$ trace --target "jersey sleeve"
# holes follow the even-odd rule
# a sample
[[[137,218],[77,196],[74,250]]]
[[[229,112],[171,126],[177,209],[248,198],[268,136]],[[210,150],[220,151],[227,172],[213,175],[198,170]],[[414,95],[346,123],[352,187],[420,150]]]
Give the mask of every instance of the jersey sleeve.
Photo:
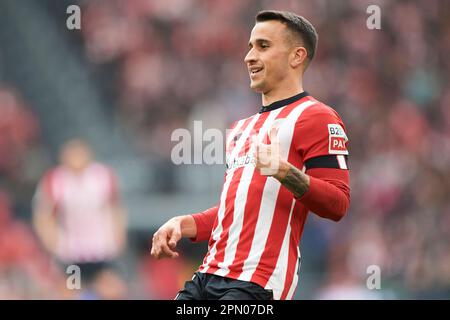
[[[313,107],[305,111],[297,121],[295,131],[294,147],[301,156],[306,170],[316,168],[332,168],[344,170],[348,170],[348,140],[345,127],[338,114],[331,108],[325,106]]]
[[[197,233],[196,237],[192,238],[191,237],[191,241],[196,242],[205,241],[210,238],[214,223],[217,217],[218,209],[218,205],[202,212],[193,214],[191,215],[194,219],[197,229]]]
[[[302,202],[309,210],[323,218],[338,221],[344,217],[348,210],[350,203],[349,172],[345,170],[330,168],[315,168],[306,171],[310,178],[310,184],[306,193],[301,197],[298,200]]]
[[[350,201],[349,175],[348,160],[348,140],[345,126],[337,113],[332,109],[323,105],[306,110],[298,120],[296,124],[295,141],[295,145],[296,151],[300,154],[303,161],[305,172],[310,176],[310,185],[308,191],[299,199],[309,210],[322,217],[336,221],[340,220],[346,213],[348,209]]]

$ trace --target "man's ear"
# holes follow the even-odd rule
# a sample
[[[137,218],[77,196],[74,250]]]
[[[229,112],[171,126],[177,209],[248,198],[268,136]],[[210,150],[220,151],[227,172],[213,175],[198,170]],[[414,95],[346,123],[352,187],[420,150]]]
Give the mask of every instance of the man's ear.
[[[307,57],[307,52],[305,48],[303,47],[295,47],[292,52],[291,55],[290,63],[291,67],[296,68],[300,66],[306,61]]]

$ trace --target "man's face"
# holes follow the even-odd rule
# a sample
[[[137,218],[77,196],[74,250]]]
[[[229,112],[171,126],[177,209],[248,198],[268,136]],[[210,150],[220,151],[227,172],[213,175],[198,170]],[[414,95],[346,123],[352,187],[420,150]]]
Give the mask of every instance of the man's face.
[[[288,32],[285,25],[278,21],[272,21],[257,22],[252,30],[249,42],[249,51],[244,60],[248,69],[251,82],[249,86],[257,92],[264,93],[268,93],[278,85],[282,85],[283,81],[287,78],[290,71],[289,58],[289,54],[292,47],[289,44],[288,37]]]
[[[88,146],[82,142],[75,141],[71,141],[64,146],[61,155],[61,160],[64,166],[71,170],[76,171],[81,171],[87,167],[92,159],[92,155],[90,150]]]

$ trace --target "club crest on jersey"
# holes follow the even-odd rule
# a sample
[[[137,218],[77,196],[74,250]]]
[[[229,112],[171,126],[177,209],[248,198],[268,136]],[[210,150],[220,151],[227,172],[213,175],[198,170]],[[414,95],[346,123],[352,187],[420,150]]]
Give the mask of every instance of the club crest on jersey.
[[[329,154],[348,155],[348,151],[346,147],[346,143],[348,139],[342,127],[338,124],[328,124],[329,138]]]

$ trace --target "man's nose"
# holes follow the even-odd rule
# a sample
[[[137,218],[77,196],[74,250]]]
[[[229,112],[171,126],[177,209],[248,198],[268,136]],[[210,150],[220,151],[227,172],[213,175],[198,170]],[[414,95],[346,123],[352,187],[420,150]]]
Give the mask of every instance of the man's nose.
[[[256,60],[256,56],[255,51],[252,47],[252,49],[250,49],[246,56],[245,55],[244,62],[247,64],[251,62],[257,61]]]

